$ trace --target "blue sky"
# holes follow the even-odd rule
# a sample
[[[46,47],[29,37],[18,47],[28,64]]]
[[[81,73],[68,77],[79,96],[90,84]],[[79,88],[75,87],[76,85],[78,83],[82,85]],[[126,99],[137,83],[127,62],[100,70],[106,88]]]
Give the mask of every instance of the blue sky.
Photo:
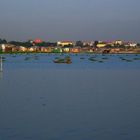
[[[140,42],[140,7],[140,0],[0,0],[0,38],[5,38],[9,40],[25,40],[37,38],[41,38],[46,41],[69,40],[110,40],[119,39],[136,41]]]

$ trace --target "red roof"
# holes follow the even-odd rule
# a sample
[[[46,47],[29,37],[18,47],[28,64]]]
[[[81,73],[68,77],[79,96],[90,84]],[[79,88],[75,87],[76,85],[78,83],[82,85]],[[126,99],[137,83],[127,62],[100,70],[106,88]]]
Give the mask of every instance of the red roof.
[[[40,39],[35,39],[34,41],[35,43],[39,43],[44,42]]]

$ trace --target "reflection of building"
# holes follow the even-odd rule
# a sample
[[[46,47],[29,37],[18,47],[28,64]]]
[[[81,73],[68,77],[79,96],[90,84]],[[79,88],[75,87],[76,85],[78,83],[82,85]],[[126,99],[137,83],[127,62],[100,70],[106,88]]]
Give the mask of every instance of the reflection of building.
[[[3,70],[3,60],[1,55],[0,60],[0,72],[4,71]]]
[[[57,44],[59,46],[63,46],[61,47],[66,46],[73,46],[73,42],[69,41],[58,41]]]
[[[4,78],[3,77],[3,72],[0,71],[0,79]]]

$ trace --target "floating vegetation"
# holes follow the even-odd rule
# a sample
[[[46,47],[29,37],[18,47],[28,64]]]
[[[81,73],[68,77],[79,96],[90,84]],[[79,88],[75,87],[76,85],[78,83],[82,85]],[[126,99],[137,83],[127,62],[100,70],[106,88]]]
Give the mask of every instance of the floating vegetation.
[[[123,61],[129,62],[133,62],[132,61],[131,59],[127,59],[122,57],[119,58]]]
[[[102,63],[105,61],[100,60],[97,62]]]
[[[59,57],[55,57],[55,59],[61,59]]]
[[[140,58],[133,58],[133,60],[140,60]]]
[[[16,55],[12,55],[12,57],[16,57]]]
[[[93,61],[97,61],[94,57],[90,57],[89,59],[88,57],[88,60]]]
[[[39,56],[35,56],[37,55],[33,56],[25,57],[24,61],[25,59],[25,61],[34,60],[39,60]]]
[[[107,60],[108,58],[107,57],[103,57],[102,59]]]
[[[79,59],[83,59],[82,60],[86,58],[82,57]]]
[[[3,56],[1,57],[3,61],[4,60],[7,58]]]
[[[34,56],[34,60],[39,60],[39,57],[38,56]]]
[[[120,59],[125,61],[128,60],[124,58]]]
[[[6,61],[6,57],[3,57],[2,55],[1,59],[3,62]]]
[[[127,58],[126,62],[134,62],[132,60],[128,60]]]
[[[23,60],[27,61],[31,59],[30,57],[27,57]]]
[[[125,60],[127,60],[125,58],[121,57],[119,58],[124,61]]]

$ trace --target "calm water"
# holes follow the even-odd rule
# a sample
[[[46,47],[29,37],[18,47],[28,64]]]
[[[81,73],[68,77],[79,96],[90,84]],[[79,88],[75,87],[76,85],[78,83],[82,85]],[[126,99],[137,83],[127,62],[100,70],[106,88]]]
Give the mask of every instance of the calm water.
[[[0,75],[0,140],[139,140],[140,138],[140,59],[140,55],[91,55],[87,54],[77,55],[71,55],[73,63],[69,65],[67,64],[55,64],[52,60],[56,57],[63,57],[63,56],[51,54],[33,54],[29,55],[4,55],[3,71]],[[92,57],[95,57],[96,61],[87,60]]]

